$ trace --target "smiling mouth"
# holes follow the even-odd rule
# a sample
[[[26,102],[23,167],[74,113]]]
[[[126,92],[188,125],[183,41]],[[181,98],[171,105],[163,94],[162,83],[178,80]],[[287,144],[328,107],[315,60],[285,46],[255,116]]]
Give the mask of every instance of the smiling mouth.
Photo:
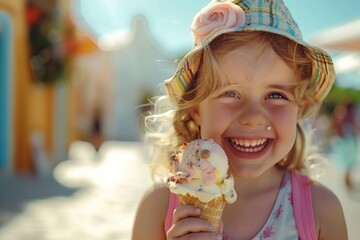
[[[267,145],[269,141],[269,138],[249,139],[232,138],[228,138],[228,141],[233,148],[241,152],[250,153],[256,153],[262,151]]]

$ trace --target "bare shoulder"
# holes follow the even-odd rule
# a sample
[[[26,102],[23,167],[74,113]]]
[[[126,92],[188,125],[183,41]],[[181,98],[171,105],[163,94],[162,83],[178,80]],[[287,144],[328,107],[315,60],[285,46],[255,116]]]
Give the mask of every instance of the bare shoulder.
[[[329,189],[323,185],[315,181],[312,185],[312,189],[313,205],[319,240],[324,239],[329,240],[334,239],[348,239],[346,225],[342,207],[340,202],[336,195]]]
[[[143,196],[138,206],[137,211],[135,217],[133,230],[132,235],[132,240],[145,239],[153,239],[155,240],[166,239],[164,231],[164,223],[166,215],[169,202],[169,191],[165,184],[156,184],[151,187],[147,191]]]

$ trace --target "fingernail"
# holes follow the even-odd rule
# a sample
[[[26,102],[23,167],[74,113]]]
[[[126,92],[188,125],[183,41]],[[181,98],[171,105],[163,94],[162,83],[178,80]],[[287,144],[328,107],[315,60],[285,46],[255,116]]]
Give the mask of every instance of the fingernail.
[[[217,240],[222,240],[223,238],[222,234],[219,233],[217,236]]]
[[[201,209],[197,208],[196,211],[197,214],[201,214]]]
[[[214,226],[211,224],[209,224],[209,230],[212,231],[214,230]]]

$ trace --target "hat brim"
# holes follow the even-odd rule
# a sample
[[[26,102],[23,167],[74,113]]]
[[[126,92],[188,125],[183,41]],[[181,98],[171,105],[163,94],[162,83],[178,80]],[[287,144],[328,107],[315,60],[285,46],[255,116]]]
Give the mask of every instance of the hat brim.
[[[295,38],[287,32],[280,29],[268,28],[270,27],[255,25],[256,26],[247,25],[247,26],[236,28],[229,28],[215,33],[207,38],[203,45],[196,46],[182,59],[178,65],[176,73],[169,79],[165,80],[165,84],[166,90],[169,96],[174,102],[178,102],[186,91],[187,92],[188,88],[192,82],[197,72],[202,58],[203,48],[219,35],[231,32],[240,32],[259,31],[277,34],[285,37],[305,47],[305,53],[312,63],[312,68],[311,89],[315,101],[321,102],[330,91],[335,79],[335,69],[330,55],[324,50],[313,46],[300,39]]]

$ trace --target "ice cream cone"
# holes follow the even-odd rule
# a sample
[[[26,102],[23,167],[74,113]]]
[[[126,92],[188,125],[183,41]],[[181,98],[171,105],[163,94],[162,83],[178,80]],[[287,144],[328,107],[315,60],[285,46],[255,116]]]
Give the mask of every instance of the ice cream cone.
[[[219,230],[222,216],[224,207],[226,202],[223,196],[214,199],[208,202],[203,202],[198,199],[199,198],[194,197],[189,194],[185,194],[187,195],[178,195],[179,199],[180,205],[192,205],[197,207],[201,209],[201,214],[200,218],[205,220],[209,222],[209,223],[213,225],[215,230]]]
[[[226,203],[230,204],[236,201],[237,196],[234,187],[234,180],[232,176],[228,174],[228,159],[224,150],[213,139],[198,139],[189,143],[185,143],[179,152],[171,157],[173,163],[170,175],[167,180],[167,184],[171,192],[177,194],[179,198],[180,205],[194,205],[202,210],[200,218],[207,221],[214,226],[214,231],[220,231],[222,214]]]

